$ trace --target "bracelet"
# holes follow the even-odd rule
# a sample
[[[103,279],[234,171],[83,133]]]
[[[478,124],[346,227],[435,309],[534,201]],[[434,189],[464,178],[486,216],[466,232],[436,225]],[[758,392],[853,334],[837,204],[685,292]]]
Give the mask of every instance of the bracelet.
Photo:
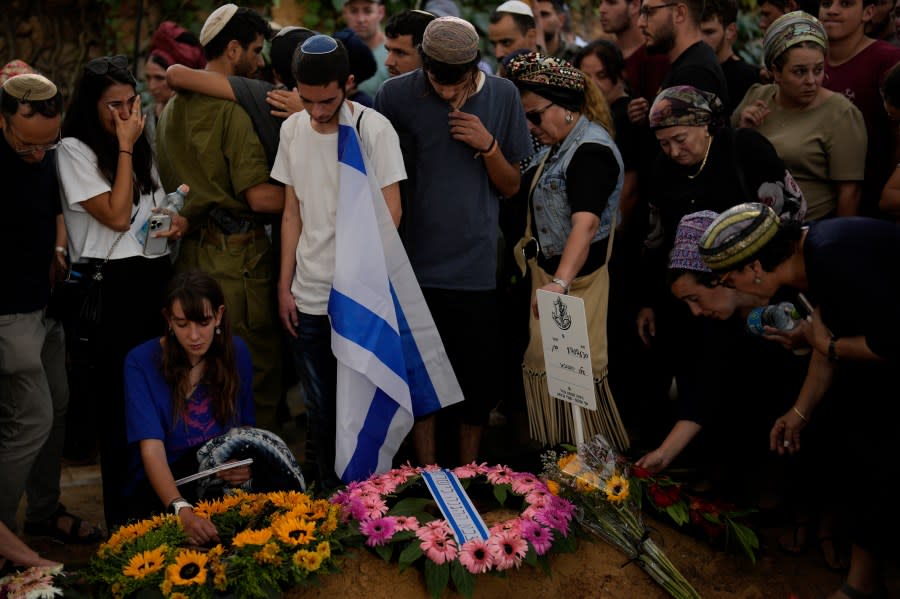
[[[808,423],[809,421],[807,417],[795,406],[793,406],[792,409],[801,419],[804,423]]]
[[[833,363],[838,361],[838,356],[836,352],[836,343],[839,337],[835,336],[832,336],[829,342],[827,355],[829,362]]]
[[[131,151],[120,149],[119,152],[121,153],[125,153],[129,155],[133,156],[133,152]]]
[[[492,141],[486,150],[479,150],[475,155],[476,158],[480,156],[483,157],[487,157],[493,155],[498,149],[499,145],[495,136],[492,136]]]
[[[61,246],[57,246],[54,248],[54,252],[62,254],[63,256],[67,256],[68,254],[67,250],[65,247]]]
[[[568,294],[569,290],[569,283],[559,278],[553,278],[551,282],[556,284],[560,286],[563,290],[563,294]]]

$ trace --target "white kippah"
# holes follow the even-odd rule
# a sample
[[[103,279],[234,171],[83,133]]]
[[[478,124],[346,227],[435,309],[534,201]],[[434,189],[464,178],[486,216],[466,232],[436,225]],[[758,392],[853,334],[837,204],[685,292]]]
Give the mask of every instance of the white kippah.
[[[524,15],[534,18],[534,14],[532,8],[524,2],[520,0],[508,0],[496,8],[496,12],[501,12]]]
[[[41,75],[32,73],[17,75],[7,80],[2,87],[3,91],[15,98],[20,102],[33,101],[43,101],[48,100],[56,96],[58,90],[55,84],[48,79]]]
[[[233,16],[238,11],[238,6],[232,3],[228,3],[221,6],[211,13],[205,22],[200,33],[199,40],[202,46],[206,46],[227,24]]]

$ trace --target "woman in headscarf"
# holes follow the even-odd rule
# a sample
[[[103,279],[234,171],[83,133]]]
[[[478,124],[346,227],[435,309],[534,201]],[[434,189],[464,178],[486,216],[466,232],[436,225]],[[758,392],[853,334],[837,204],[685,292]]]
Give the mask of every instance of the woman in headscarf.
[[[546,147],[531,161],[535,166],[524,173],[522,191],[527,190],[528,213],[524,242],[536,241],[536,256],[529,261],[533,288],[529,346],[525,355],[526,395],[531,416],[535,408],[550,414],[559,408],[559,402],[549,397],[537,313],[537,289],[584,297],[591,337],[590,341],[596,392],[599,402],[612,403],[606,376],[607,357],[605,319],[609,291],[608,265],[624,174],[622,159],[612,137],[612,118],[605,100],[592,81],[566,61],[534,53],[514,58],[507,66],[507,76],[518,88],[530,131]],[[620,436],[609,440],[619,446],[628,445],[623,429]],[[566,422],[570,418],[567,406],[557,417],[556,422]],[[559,442],[558,431],[547,430],[550,444]],[[524,272],[524,261],[517,251],[516,258]],[[585,418],[595,419],[597,412],[586,412]],[[601,431],[595,429],[584,431],[587,435]],[[614,423],[621,427],[616,413]]]
[[[862,114],[845,95],[826,89],[823,85],[827,47],[827,37],[824,27],[815,17],[801,11],[795,11],[777,18],[767,31],[764,40],[765,63],[775,82],[771,84],[757,84],[751,87],[732,116],[732,124],[737,127],[754,128],[770,141],[802,189],[809,208],[808,219],[813,220],[835,216],[850,216],[858,213],[867,152],[867,134]]]
[[[166,83],[166,71],[172,64],[181,64],[191,68],[202,69],[206,63],[202,47],[194,34],[171,21],[163,21],[156,30],[151,41],[151,49],[144,68],[147,87],[153,99],[153,103],[144,110],[145,120],[145,129],[149,140],[155,148],[156,126],[157,120],[167,102],[175,93]]]
[[[770,449],[791,455],[801,450],[801,434],[828,404],[838,412],[842,435],[832,435],[832,442],[839,438],[839,449],[825,476],[830,487],[848,503],[852,545],[850,566],[845,584],[827,597],[833,599],[885,597],[881,568],[885,556],[891,551],[898,531],[897,520],[882,509],[895,503],[893,491],[884,481],[896,480],[900,472],[896,456],[896,424],[900,412],[896,398],[896,372],[900,362],[900,227],[892,223],[868,218],[836,218],[811,223],[808,227],[780,219],[769,207],[748,202],[723,213],[710,224],[699,243],[704,262],[734,288],[767,299],[784,286],[806,292],[814,307],[810,338],[813,351],[803,387],[791,408],[776,420],[770,432]],[[844,492],[848,478],[862,483],[866,492]]]
[[[702,351],[694,320],[686,305],[672,296],[667,286],[666,269],[679,220],[690,213],[708,209],[718,213],[748,198],[770,204],[780,213],[803,220],[806,209],[802,194],[773,147],[761,134],[749,129],[732,130],[723,120],[723,106],[717,95],[689,86],[677,86],[661,90],[650,109],[649,124],[662,149],[651,171],[647,192],[654,222],[641,260],[638,295],[637,332],[648,352],[646,360],[653,360],[663,374],[647,394],[647,404],[639,409],[642,420],[638,423],[644,442],[654,445],[657,436],[666,434],[675,418],[668,395],[674,375],[680,397],[695,393],[704,374],[691,356]]]

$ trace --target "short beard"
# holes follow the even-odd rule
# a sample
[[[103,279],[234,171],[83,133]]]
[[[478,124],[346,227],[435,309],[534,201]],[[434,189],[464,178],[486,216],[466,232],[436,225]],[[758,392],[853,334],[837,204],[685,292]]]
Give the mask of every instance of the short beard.
[[[653,55],[666,55],[674,48],[675,42],[675,37],[674,33],[670,33],[670,34],[662,38],[655,39],[653,45],[647,44],[646,47],[647,53]]]

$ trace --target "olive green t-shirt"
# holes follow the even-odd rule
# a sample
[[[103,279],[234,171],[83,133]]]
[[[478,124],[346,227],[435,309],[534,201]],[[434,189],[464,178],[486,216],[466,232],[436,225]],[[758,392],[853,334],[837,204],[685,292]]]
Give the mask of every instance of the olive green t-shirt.
[[[743,100],[732,115],[732,125],[738,126],[741,112],[757,100],[765,101],[771,111],[757,130],[770,141],[803,192],[808,208],[806,220],[815,220],[834,215],[837,205],[836,182],[860,181],[864,179],[867,136],[864,120],[859,110],[842,94],[834,93],[813,109],[797,110],[784,110],[774,100],[776,90],[775,85],[756,84],[749,89]]]
[[[263,148],[245,111],[236,103],[199,94],[180,92],[168,102],[159,119],[157,126],[157,148],[159,171],[164,189],[168,192],[185,182],[191,187],[181,214],[190,221],[190,232],[206,224],[210,210],[219,206],[238,219],[253,220],[254,214],[244,196],[245,190],[269,180],[269,169]]]

